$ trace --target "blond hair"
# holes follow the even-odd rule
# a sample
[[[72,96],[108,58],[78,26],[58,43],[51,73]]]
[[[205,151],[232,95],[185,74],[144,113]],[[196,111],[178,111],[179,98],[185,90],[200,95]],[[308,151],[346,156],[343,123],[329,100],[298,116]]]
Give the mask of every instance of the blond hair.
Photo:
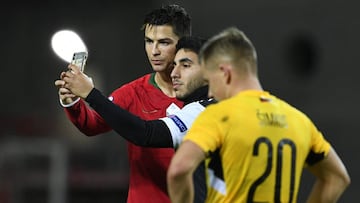
[[[218,63],[224,62],[231,63],[239,73],[249,72],[253,74],[257,75],[257,56],[255,48],[252,43],[242,31],[235,27],[229,27],[211,38],[206,42],[200,51],[199,57],[201,62],[208,68],[215,67]]]

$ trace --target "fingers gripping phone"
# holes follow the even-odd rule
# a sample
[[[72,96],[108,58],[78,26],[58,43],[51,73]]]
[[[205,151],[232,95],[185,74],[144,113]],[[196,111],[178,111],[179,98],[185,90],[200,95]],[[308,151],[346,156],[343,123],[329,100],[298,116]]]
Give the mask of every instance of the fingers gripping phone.
[[[75,52],[72,59],[71,64],[75,65],[79,67],[81,72],[83,72],[85,67],[86,62],[88,57],[88,53],[86,52]]]

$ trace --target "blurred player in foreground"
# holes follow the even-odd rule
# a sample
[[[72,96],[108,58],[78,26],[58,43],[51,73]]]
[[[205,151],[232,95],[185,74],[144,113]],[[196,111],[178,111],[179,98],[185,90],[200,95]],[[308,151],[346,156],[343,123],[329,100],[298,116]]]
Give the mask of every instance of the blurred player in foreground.
[[[167,175],[169,195],[173,203],[193,202],[193,185],[192,174],[197,167],[204,159],[209,158],[208,171],[209,184],[207,201],[216,203],[225,202],[237,203],[248,202],[296,202],[302,171],[305,166],[317,179],[308,198],[308,203],[336,202],[350,183],[350,178],[344,165],[330,144],[307,116],[284,101],[263,90],[258,78],[257,61],[256,51],[249,39],[237,28],[231,27],[212,37],[203,47],[200,53],[200,62],[205,72],[205,77],[209,83],[209,94],[221,102],[209,106],[198,116],[173,157]]]

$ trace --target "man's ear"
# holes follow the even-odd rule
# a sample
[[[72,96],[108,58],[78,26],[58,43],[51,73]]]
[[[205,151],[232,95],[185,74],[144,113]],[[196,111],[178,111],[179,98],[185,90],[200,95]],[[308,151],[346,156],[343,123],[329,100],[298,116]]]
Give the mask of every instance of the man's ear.
[[[229,64],[221,64],[220,63],[219,68],[222,73],[224,80],[227,83],[225,84],[230,84],[232,78],[231,75],[232,77],[231,72],[231,65]]]

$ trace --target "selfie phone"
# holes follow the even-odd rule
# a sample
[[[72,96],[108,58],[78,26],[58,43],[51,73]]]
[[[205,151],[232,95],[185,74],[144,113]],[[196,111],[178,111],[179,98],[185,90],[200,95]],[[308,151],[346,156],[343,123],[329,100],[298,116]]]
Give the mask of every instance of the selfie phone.
[[[71,64],[75,65],[79,67],[81,72],[85,71],[84,70],[88,55],[88,53],[86,52],[75,52],[72,59]]]

